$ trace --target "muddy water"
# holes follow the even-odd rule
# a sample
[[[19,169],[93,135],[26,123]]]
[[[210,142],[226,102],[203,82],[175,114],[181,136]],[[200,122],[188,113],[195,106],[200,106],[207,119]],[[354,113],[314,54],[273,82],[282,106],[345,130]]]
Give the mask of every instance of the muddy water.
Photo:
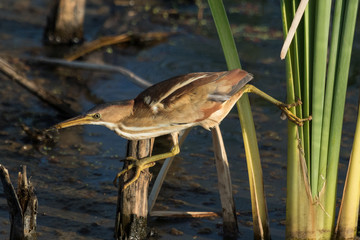
[[[0,102],[1,106],[0,125],[0,163],[7,166],[14,182],[20,165],[26,164],[39,200],[38,229],[40,239],[112,239],[117,192],[112,183],[113,178],[122,166],[120,160],[125,154],[126,141],[103,127],[79,127],[63,130],[53,143],[44,145],[30,138],[21,128],[22,124],[41,129],[65,119],[65,117],[4,76],[0,74]],[[86,56],[84,61],[124,66],[152,83],[180,74],[199,71],[219,71],[227,69],[208,8],[204,9],[204,17],[201,21],[197,20],[197,7],[187,1],[176,3],[153,1],[143,6],[136,1],[134,6],[111,6],[101,1],[93,0],[87,2],[85,37],[90,41],[101,35],[123,33],[125,29],[136,31],[172,31],[177,33],[164,42],[139,46],[115,46],[102,49]],[[243,68],[255,75],[254,85],[280,100],[285,100],[285,67],[278,57],[281,46],[281,20],[278,1],[247,2],[226,1]],[[170,170],[155,206],[156,210],[222,211],[217,189],[217,179],[213,156],[210,132],[196,127],[191,132]],[[12,61],[33,80],[69,102],[79,111],[84,111],[100,101],[110,101],[135,97],[142,89],[129,82],[127,78],[118,74],[93,72],[55,67],[16,59]],[[280,111],[254,95],[250,97],[261,153],[271,229],[273,239],[284,239],[286,183],[286,121],[279,120]],[[48,1],[5,1],[0,2],[0,56],[23,57],[54,55],[54,49],[41,45],[42,36],[49,5]],[[251,208],[246,166],[240,126],[234,110],[221,126],[230,164],[239,226],[239,239],[252,239],[252,225]],[[167,219],[151,218],[149,224],[160,239],[221,239],[221,219]],[[342,184],[351,147],[356,116],[359,81],[359,30],[355,42],[344,128],[341,157],[339,187]],[[10,233],[6,200],[0,189],[0,239],[6,239]],[[175,14],[165,14],[171,9],[177,9]]]

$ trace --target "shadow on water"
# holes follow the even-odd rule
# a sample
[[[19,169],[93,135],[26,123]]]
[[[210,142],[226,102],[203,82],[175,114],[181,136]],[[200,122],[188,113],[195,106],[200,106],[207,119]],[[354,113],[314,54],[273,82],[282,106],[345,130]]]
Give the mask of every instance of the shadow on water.
[[[104,128],[91,126],[64,129],[52,145],[45,146],[34,143],[21,128],[21,123],[41,129],[63,120],[63,116],[2,75],[0,75],[0,102],[1,106],[0,127],[0,162],[8,168],[14,180],[20,165],[26,164],[39,200],[38,229],[40,239],[112,239],[116,206],[117,190],[112,184],[113,178],[123,165],[119,160],[125,155],[126,141]],[[97,0],[87,1],[85,40],[92,40],[103,34],[122,34],[124,30],[148,32],[153,31],[177,32],[166,41],[148,46],[110,46],[83,57],[85,61],[123,66],[154,83],[179,74],[202,71],[220,71],[226,69],[224,58],[208,8],[204,9],[204,19],[197,20],[198,9],[192,1],[166,2],[152,0],[144,5],[137,3],[133,6],[111,6]],[[285,100],[285,65],[278,58],[282,38],[281,19],[278,1],[253,2],[249,1],[225,1],[244,69],[255,75],[254,85],[280,100]],[[210,132],[196,127],[191,132],[171,168],[155,206],[155,210],[222,211],[217,189],[217,179]],[[133,98],[142,90],[119,74],[94,72],[36,64],[22,63],[15,58],[13,62],[32,79],[54,93],[71,102],[81,112],[99,102]],[[286,121],[280,120],[278,109],[255,96],[250,96],[260,147],[272,237],[276,239],[283,239],[285,230],[286,169]],[[49,54],[49,49],[42,46],[41,40],[49,1],[16,1],[4,0],[0,7],[0,51],[2,56],[32,56]],[[250,239],[253,235],[250,197],[245,157],[240,127],[234,111],[223,122],[221,126],[230,164],[239,224],[239,239]],[[221,239],[221,218],[197,219],[163,219],[152,217],[149,224],[162,239]],[[354,47],[353,62],[345,117],[339,177],[339,190],[342,185],[351,148],[355,123],[359,82],[359,31],[357,31]],[[9,224],[6,200],[0,190],[0,239],[9,236]]]

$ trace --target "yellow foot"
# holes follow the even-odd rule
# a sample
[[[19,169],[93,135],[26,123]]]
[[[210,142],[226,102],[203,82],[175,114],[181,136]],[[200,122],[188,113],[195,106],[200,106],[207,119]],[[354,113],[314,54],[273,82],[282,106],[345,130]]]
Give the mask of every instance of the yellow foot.
[[[304,121],[310,121],[312,118],[312,116],[310,116],[306,118],[300,118],[298,117],[289,110],[291,108],[302,104],[301,100],[299,99],[298,98],[297,102],[290,104],[283,104],[279,105],[279,107],[282,111],[287,117],[289,120],[293,122],[299,126],[302,126]]]
[[[155,162],[152,162],[148,163],[148,158],[146,158],[139,160],[133,157],[128,157],[123,161],[131,161],[135,163],[130,164],[123,170],[117,174],[113,182],[114,185],[117,186],[117,180],[118,180],[120,176],[124,175],[125,173],[134,168],[135,168],[135,171],[133,177],[124,184],[123,189],[124,190],[138,179],[142,170],[149,168],[155,165]]]
[[[133,177],[124,185],[123,190],[125,190],[129,185],[133,183],[139,178],[141,171],[147,168],[149,168],[155,165],[155,162],[164,159],[174,156],[178,154],[180,150],[177,141],[177,139],[174,140],[174,145],[170,152],[160,154],[138,160],[136,158],[132,157],[127,157],[125,160],[131,161],[132,163],[128,165],[125,169],[118,173],[116,177],[113,182],[116,187],[117,185],[117,181],[119,177],[123,175],[131,169],[135,168],[135,172]]]

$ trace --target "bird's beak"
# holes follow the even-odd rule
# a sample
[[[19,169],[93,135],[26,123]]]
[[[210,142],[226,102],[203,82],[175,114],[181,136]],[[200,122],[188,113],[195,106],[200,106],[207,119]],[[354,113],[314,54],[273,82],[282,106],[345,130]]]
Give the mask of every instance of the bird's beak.
[[[92,116],[88,115],[81,115],[76,117],[75,117],[57,124],[53,126],[53,128],[58,129],[66,128],[68,127],[80,125],[91,124],[94,120]]]

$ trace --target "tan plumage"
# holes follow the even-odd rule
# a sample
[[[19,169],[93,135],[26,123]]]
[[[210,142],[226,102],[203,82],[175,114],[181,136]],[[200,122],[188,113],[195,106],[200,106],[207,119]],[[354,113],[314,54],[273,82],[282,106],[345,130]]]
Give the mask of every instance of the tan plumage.
[[[170,79],[159,83],[149,88],[143,92],[134,99],[133,114],[123,119],[119,125],[121,132],[131,132],[132,137],[128,136],[130,139],[155,137],[164,134],[178,131],[193,126],[199,125],[208,129],[220,123],[230,110],[236,101],[236,95],[231,96],[234,87],[239,90],[249,81],[252,79],[252,76],[244,71],[238,69],[230,72],[204,73],[198,73],[190,74]],[[214,101],[214,96],[220,97]]]
[[[243,70],[237,69],[231,71],[215,72],[192,73],[172,78],[158,83],[145,90],[134,99],[103,104],[95,107],[84,114],[55,125],[57,129],[78,125],[90,124],[97,125],[102,125],[107,127],[126,139],[133,140],[147,139],[167,134],[172,134],[174,146],[170,152],[153,156],[136,161],[128,166],[128,167],[117,175],[116,179],[123,174],[132,168],[136,169],[134,176],[124,187],[124,189],[136,180],[139,176],[141,170],[152,166],[156,161],[176,155],[179,151],[177,133],[181,130],[194,126],[201,126],[206,129],[210,129],[220,123],[229,112],[239,98],[246,92],[253,92],[258,94],[280,107],[289,119],[301,125],[303,120],[298,118],[287,109],[294,105],[287,105],[280,102],[267,95],[251,85],[245,85],[253,78],[252,75]]]
[[[133,140],[138,139],[145,139],[180,131],[189,127],[199,125],[207,129],[211,128],[220,123],[231,109],[240,96],[239,91],[244,85],[252,79],[252,75],[240,69],[230,71],[207,73],[193,73],[172,78],[154,85],[150,87],[141,93],[133,100],[129,100],[103,104],[95,107],[83,115],[74,118],[61,123],[55,126],[57,128],[62,128],[76,125],[89,124],[103,125],[113,130],[119,135],[127,139]]]

